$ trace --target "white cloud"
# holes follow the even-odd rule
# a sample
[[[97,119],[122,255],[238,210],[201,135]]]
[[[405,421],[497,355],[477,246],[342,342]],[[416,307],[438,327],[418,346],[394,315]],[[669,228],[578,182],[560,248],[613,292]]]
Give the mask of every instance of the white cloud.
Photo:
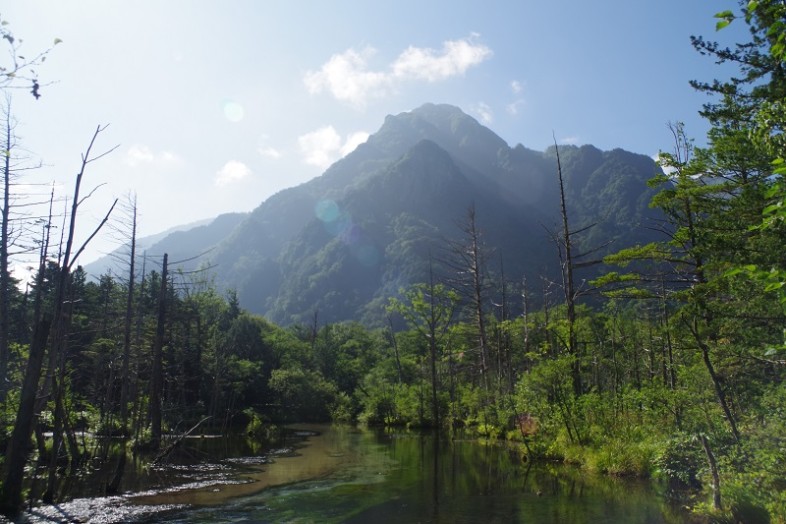
[[[473,112],[477,114],[481,121],[485,125],[490,125],[493,121],[493,114],[491,109],[489,105],[483,102],[481,102],[472,108]]]
[[[661,154],[664,152],[660,152],[656,155],[652,156],[653,160],[660,166],[664,174],[671,175],[677,171],[677,168],[662,159]]]
[[[234,160],[229,160],[216,174],[215,181],[215,185],[219,187],[223,187],[247,177],[252,174],[251,170],[242,162]]]
[[[298,142],[300,149],[304,156],[304,161],[309,164],[325,169],[332,163],[336,152],[340,149],[341,143],[341,139],[339,135],[332,126],[326,126],[314,131],[298,137]]]
[[[479,64],[491,56],[492,52],[487,46],[474,44],[473,40],[478,35],[472,35],[470,38],[443,42],[443,49],[439,52],[429,48],[417,48],[411,46],[400,55],[392,66],[394,77],[409,79],[421,79],[434,82],[458,75],[462,75],[471,67]]]
[[[342,157],[352,152],[361,144],[366,142],[369,136],[368,132],[361,131],[350,134],[347,138],[343,146],[341,147],[340,152]]]
[[[308,72],[303,80],[310,94],[317,94],[326,89],[338,100],[361,106],[365,104],[367,98],[374,96],[380,96],[386,92],[389,79],[384,73],[367,71],[367,60],[376,53],[373,48],[368,47],[360,52],[350,49],[340,54],[333,55],[328,62],[324,64],[318,72]]]
[[[133,167],[141,164],[154,162],[154,155],[152,151],[149,147],[142,145],[133,145],[128,150],[126,154],[126,162]]]
[[[158,159],[163,162],[169,164],[179,164],[182,160],[178,156],[173,153],[165,151],[158,155]]]
[[[365,142],[369,135],[367,132],[356,132],[349,135],[342,141],[341,137],[333,126],[325,126],[312,132],[303,135],[298,138],[299,147],[306,163],[325,169],[337,160],[350,153],[361,143]]]
[[[276,149],[272,147],[259,147],[258,151],[261,156],[272,159],[278,159],[282,157],[282,153]]]
[[[576,136],[567,136],[569,137],[564,137],[559,140],[559,144],[574,145],[580,142],[580,138]]]
[[[132,167],[148,164],[167,165],[172,166],[182,164],[182,159],[174,153],[167,151],[156,153],[148,146],[140,144],[136,144],[129,147],[126,153],[125,162]]]
[[[517,115],[521,107],[526,103],[524,99],[518,99],[511,103],[506,106],[506,111],[511,115]]]
[[[506,105],[506,112],[509,114],[514,116],[518,114],[521,107],[525,105],[525,99],[520,97],[516,97],[514,101]],[[509,84],[511,92],[515,95],[520,95],[524,91],[525,85],[524,83],[518,80],[512,80]]]
[[[318,94],[326,90],[338,100],[349,103],[357,107],[363,107],[369,99],[384,96],[392,90],[397,82],[412,80],[435,82],[459,75],[463,75],[469,68],[479,64],[491,56],[493,52],[485,45],[474,43],[478,35],[474,34],[464,39],[445,41],[441,50],[410,46],[397,57],[389,66],[387,71],[369,71],[368,62],[377,53],[373,47],[367,47],[361,51],[350,49],[342,53],[333,55],[317,72],[308,71],[304,77],[304,83],[310,94]]]

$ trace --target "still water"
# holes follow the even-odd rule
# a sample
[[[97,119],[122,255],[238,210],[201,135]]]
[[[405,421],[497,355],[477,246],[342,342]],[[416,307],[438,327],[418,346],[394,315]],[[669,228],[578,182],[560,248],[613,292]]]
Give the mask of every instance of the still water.
[[[173,490],[125,499],[133,506],[161,509],[138,516],[138,522],[213,523],[423,523],[647,523],[683,522],[682,516],[667,504],[648,483],[590,475],[569,467],[523,464],[509,447],[495,443],[487,444],[472,440],[457,440],[401,431],[379,431],[336,426],[303,427],[314,433],[299,445],[281,453],[267,464],[245,464],[237,479],[239,483],[202,486],[196,489]]]
[[[440,523],[513,523],[517,522],[560,523],[652,523],[681,521],[646,483],[584,475],[572,468],[535,466],[528,467],[506,446],[467,440],[453,440],[415,433],[362,430],[346,427],[332,427],[309,439],[293,456],[280,458],[261,472],[250,473],[256,482],[225,487],[220,491],[204,490],[167,496],[159,502],[190,504],[186,509],[171,511],[164,516],[167,522],[247,522]]]

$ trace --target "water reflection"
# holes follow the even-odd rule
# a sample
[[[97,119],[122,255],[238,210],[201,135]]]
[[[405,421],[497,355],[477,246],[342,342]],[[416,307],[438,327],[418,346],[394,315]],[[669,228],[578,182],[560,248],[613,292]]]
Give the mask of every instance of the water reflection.
[[[300,472],[313,466],[321,473],[314,478],[265,489],[253,495],[241,494],[232,487],[223,492],[227,497],[220,506],[193,508],[154,519],[163,522],[298,522],[397,523],[420,522],[443,523],[496,523],[535,522],[584,523],[613,522],[649,523],[682,522],[681,516],[666,506],[647,483],[591,476],[571,468],[521,463],[516,454],[504,446],[414,433],[331,428],[315,438],[295,456],[278,460],[280,471]]]

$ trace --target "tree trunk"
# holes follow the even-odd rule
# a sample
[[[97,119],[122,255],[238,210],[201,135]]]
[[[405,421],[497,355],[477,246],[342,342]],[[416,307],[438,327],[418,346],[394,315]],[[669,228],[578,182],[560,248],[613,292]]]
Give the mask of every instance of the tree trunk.
[[[480,234],[477,228],[474,205],[469,209],[468,224],[468,230],[470,243],[469,248],[470,273],[472,280],[472,303],[478,334],[478,340],[480,360],[480,366],[484,387],[488,390],[488,346],[484,312],[483,272],[481,256],[480,239]]]
[[[29,357],[21,393],[20,403],[11,437],[9,441],[5,456],[3,482],[0,488],[0,510],[4,515],[13,516],[17,514],[23,504],[22,491],[23,472],[27,457],[35,416],[35,402],[44,359],[46,344],[49,334],[51,323],[51,318],[47,316],[36,323],[29,353]]]
[[[9,270],[9,246],[10,200],[11,168],[12,132],[10,102],[6,106],[5,125],[5,150],[3,170],[3,193],[2,216],[0,244],[0,401],[4,401],[9,386],[8,381],[9,347],[9,322],[11,286]]]
[[[137,221],[137,210],[136,201],[135,197],[132,206],[132,224],[129,260],[128,288],[126,300],[126,307],[124,325],[123,354],[122,354],[121,377],[120,408],[121,430],[124,436],[129,436],[128,419],[128,407],[130,383],[130,366],[131,338],[134,304],[135,270],[136,233]]]
[[[563,177],[558,147],[555,140],[555,148],[557,161],[562,223],[563,227],[561,242],[564,253],[564,260],[562,260],[562,272],[564,296],[566,301],[568,328],[568,354],[573,358],[572,367],[572,380],[574,395],[578,397],[583,393],[583,389],[581,373],[581,363],[575,330],[576,316],[575,308],[576,300],[576,294],[574,280],[574,262],[572,250],[572,234],[569,228]]]
[[[715,458],[706,435],[701,434],[699,438],[706,455],[710,469],[713,481],[712,480],[713,490],[713,508],[716,510],[722,510],[722,506],[720,486],[720,478]]]
[[[33,317],[34,327],[27,364],[22,386],[19,406],[12,433],[6,452],[3,474],[3,482],[0,488],[0,510],[4,515],[14,516],[19,510],[23,502],[22,495],[23,470],[27,459],[29,442],[33,429],[36,410],[36,398],[41,377],[47,342],[52,322],[52,316],[42,314],[42,294],[50,237],[50,229],[54,192],[50,198],[48,220],[42,231],[42,238],[33,304]]]
[[[725,393],[721,384],[720,379],[715,370],[710,357],[710,350],[706,343],[701,340],[696,330],[695,326],[691,326],[691,330],[701,350],[704,364],[707,369],[712,381],[716,397],[724,413],[725,418],[729,424],[736,442],[739,445],[741,437],[737,427],[735,418],[727,401]]]
[[[151,444],[154,449],[160,448],[162,433],[162,420],[161,409],[163,384],[162,353],[165,330],[166,314],[167,272],[168,254],[164,254],[159,294],[158,315],[156,332],[152,354],[152,369],[150,403],[151,431]]]

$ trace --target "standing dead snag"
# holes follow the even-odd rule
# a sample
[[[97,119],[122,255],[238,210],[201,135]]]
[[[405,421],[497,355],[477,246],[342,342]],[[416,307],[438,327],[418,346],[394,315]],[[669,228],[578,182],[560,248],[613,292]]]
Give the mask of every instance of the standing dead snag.
[[[129,374],[130,370],[131,334],[134,306],[135,270],[136,244],[137,216],[137,211],[136,196],[134,196],[131,204],[131,215],[132,221],[131,225],[129,263],[128,291],[127,291],[124,327],[122,366],[122,376],[120,400],[121,428],[125,436],[130,435],[128,424],[128,409],[130,382]]]
[[[0,237],[0,400],[4,400],[7,390],[7,375],[9,359],[9,328],[10,296],[11,285],[9,269],[9,242],[10,209],[11,161],[11,152],[13,148],[13,130],[10,103],[10,99],[7,99],[6,110],[3,129],[5,136],[4,144],[3,187],[2,217]]]
[[[471,306],[474,324],[476,329],[479,378],[485,390],[489,390],[489,379],[490,363],[485,313],[485,305],[487,301],[488,287],[486,280],[486,271],[485,264],[487,253],[483,242],[482,233],[477,224],[475,205],[468,207],[466,222],[459,224],[463,236],[460,240],[449,243],[450,259],[443,262],[450,269],[455,272],[455,276],[449,280],[449,285]]]
[[[569,226],[564,186],[564,182],[558,146],[554,139],[560,194],[562,226],[560,257],[563,287],[567,310],[568,332],[567,348],[569,355],[575,360],[572,364],[572,380],[574,393],[578,398],[582,393],[581,368],[575,326],[576,319],[575,306],[577,296],[574,281],[574,260],[572,250],[572,236]]]
[[[162,420],[161,407],[163,387],[163,377],[162,354],[165,333],[167,281],[168,275],[168,254],[164,253],[159,295],[158,314],[156,332],[152,354],[152,369],[150,399],[151,441],[152,448],[157,450],[160,446],[162,433]]]
[[[114,202],[105,218],[72,257],[76,225],[76,219],[79,207],[85,198],[80,198],[81,183],[88,165],[113,151],[116,147],[96,156],[90,156],[98,135],[107,127],[98,125],[86,150],[81,157],[81,167],[76,178],[66,243],[56,284],[56,293],[52,312],[36,313],[36,328],[23,386],[23,392],[17,414],[13,433],[6,455],[3,473],[3,483],[0,492],[0,511],[7,515],[14,515],[21,508],[23,472],[28,452],[27,444],[31,438],[35,416],[36,395],[43,365],[44,349],[49,338],[50,362],[56,364],[57,377],[53,373],[51,393],[55,400],[55,428],[64,428],[63,385],[65,373],[65,356],[68,324],[66,312],[70,271],[78,257],[107,221],[114,207]],[[53,450],[45,498],[53,499],[54,492],[57,452],[62,437],[61,430],[53,433]],[[42,247],[38,279],[42,278],[46,265],[47,251]],[[48,244],[48,227],[46,231]]]

